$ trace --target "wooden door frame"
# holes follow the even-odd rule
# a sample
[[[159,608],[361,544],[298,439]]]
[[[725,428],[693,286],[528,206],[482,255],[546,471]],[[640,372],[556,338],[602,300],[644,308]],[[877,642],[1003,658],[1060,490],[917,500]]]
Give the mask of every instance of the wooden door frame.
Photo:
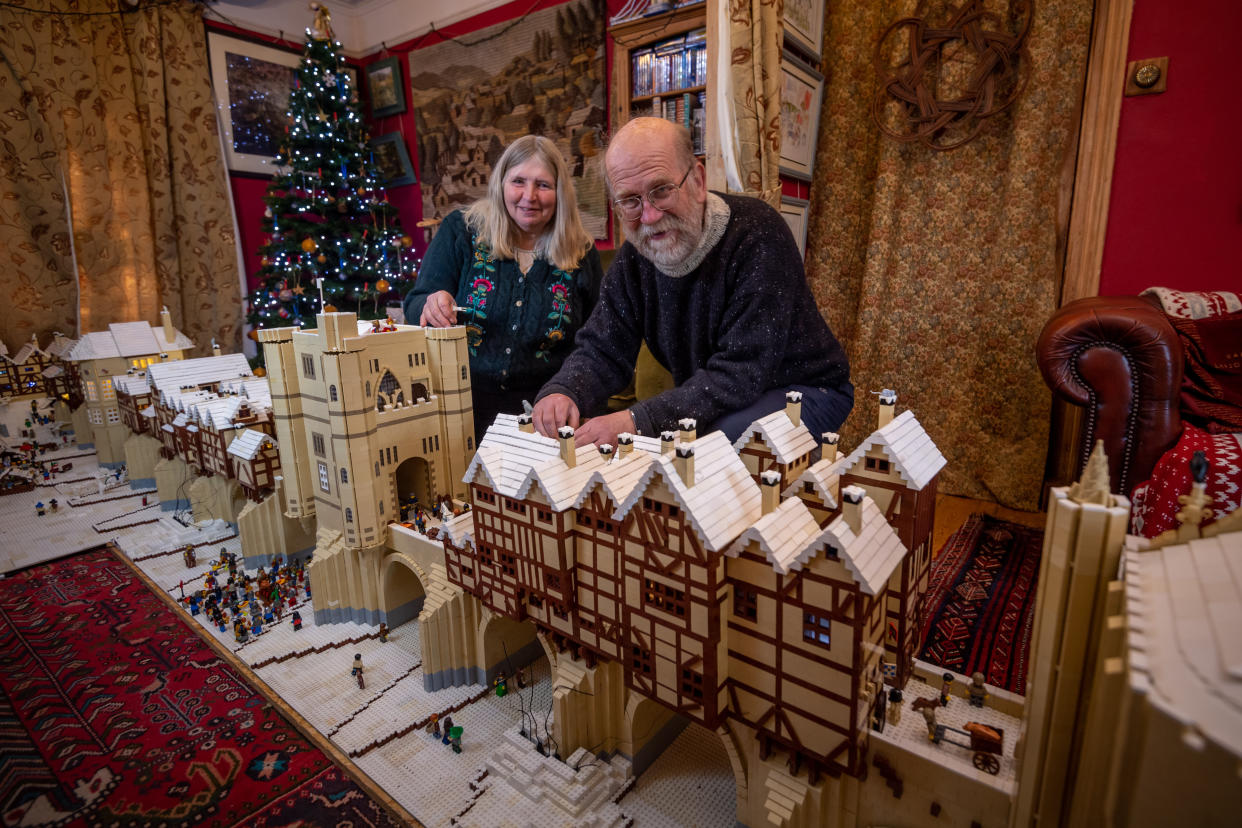
[[[1121,104],[1124,91],[1130,27],[1135,0],[1096,0],[1083,102],[1064,269],[1059,306],[1079,298],[1098,295],[1118,134]]]

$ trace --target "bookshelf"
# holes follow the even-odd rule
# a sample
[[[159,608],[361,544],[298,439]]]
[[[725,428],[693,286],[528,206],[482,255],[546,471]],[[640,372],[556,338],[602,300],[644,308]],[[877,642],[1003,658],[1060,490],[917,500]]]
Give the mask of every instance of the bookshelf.
[[[681,123],[689,128],[695,140],[695,150],[707,166],[709,187],[718,188],[723,175],[717,175],[718,155],[715,151],[714,125],[709,104],[715,91],[711,70],[714,53],[714,20],[708,20],[706,2],[697,2],[654,15],[627,20],[609,27],[609,35],[613,43],[611,129],[613,133],[632,117],[655,115]]]

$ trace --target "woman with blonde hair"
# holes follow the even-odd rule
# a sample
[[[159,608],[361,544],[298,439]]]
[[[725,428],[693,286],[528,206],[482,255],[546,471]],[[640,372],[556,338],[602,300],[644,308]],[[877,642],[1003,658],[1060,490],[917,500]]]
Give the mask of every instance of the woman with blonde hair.
[[[573,345],[574,337],[594,307],[602,274],[599,254],[581,221],[569,169],[553,141],[541,136],[523,136],[507,147],[490,175],[487,194],[464,210],[455,210],[444,219],[425,256],[415,286],[404,300],[405,319],[426,326],[466,325],[470,355],[476,443],[498,413],[521,413],[523,400],[532,401],[542,384],[556,372]]]

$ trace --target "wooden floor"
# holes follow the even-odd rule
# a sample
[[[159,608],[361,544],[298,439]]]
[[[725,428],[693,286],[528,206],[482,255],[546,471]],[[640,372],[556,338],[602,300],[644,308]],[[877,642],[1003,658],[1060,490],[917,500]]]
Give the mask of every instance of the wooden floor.
[[[996,503],[942,494],[938,494],[936,504],[936,512],[933,536],[933,549],[938,553],[946,541],[957,529],[961,527],[972,513],[982,513],[996,516],[1017,523],[1042,529],[1045,523],[1046,513],[1021,511],[1007,508]]]

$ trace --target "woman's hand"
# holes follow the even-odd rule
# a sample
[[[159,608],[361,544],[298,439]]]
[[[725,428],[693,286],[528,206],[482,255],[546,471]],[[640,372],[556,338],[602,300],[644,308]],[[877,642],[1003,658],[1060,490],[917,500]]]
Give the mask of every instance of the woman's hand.
[[[448,291],[441,290],[430,294],[426,300],[419,321],[420,326],[441,327],[447,327],[457,324],[456,305],[454,298]]]

